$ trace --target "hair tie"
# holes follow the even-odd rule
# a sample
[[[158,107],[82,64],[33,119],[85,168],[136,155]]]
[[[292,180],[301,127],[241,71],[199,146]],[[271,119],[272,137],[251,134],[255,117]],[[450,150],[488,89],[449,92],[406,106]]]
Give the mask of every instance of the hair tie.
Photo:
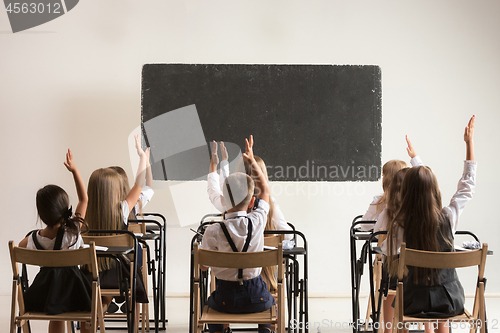
[[[73,215],[72,206],[69,207],[64,216],[64,220],[66,221],[70,219]]]

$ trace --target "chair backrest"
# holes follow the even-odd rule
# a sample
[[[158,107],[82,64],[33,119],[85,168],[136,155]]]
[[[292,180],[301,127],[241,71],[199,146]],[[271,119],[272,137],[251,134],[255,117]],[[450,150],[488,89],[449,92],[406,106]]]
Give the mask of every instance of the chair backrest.
[[[283,234],[279,234],[277,235],[265,235],[264,238],[264,245],[267,246],[271,247],[275,247],[277,248],[279,244],[282,244],[284,237],[284,235]]]
[[[479,266],[478,275],[479,280],[482,280],[484,276],[484,270],[488,248],[488,244],[484,243],[483,244],[481,249],[468,251],[450,252],[435,252],[410,249],[406,249],[406,243],[402,243],[401,247],[398,270],[398,279],[402,281],[404,274],[405,266],[412,266],[424,268],[432,268],[439,269]]]
[[[144,223],[128,223],[127,227],[128,231],[130,231],[134,233],[134,234],[139,233],[146,234],[146,224]]]
[[[90,242],[89,247],[75,250],[35,250],[17,247],[15,247],[13,241],[9,241],[9,247],[14,277],[19,274],[17,263],[40,266],[41,267],[64,267],[80,265],[87,265],[93,276],[94,280],[97,279],[97,273],[98,275],[96,252],[94,243]]]
[[[96,246],[103,246],[108,247],[115,246],[134,247],[134,238],[127,234],[117,234],[115,235],[107,235],[103,236],[97,235],[99,236],[93,235],[82,235],[82,238],[85,244],[89,244],[90,242],[94,242]]]
[[[283,274],[283,258],[282,243],[278,244],[277,249],[258,252],[227,252],[199,249],[198,243],[194,243],[194,254],[195,280],[199,280],[199,265],[214,267],[242,269],[247,268],[252,268],[274,266],[278,266],[278,281],[282,282]]]

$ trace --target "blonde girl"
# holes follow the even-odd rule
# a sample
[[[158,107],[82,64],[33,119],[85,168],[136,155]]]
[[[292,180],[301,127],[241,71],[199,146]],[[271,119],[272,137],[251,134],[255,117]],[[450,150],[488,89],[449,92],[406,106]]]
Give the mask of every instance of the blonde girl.
[[[142,214],[142,210],[149,202],[154,194],[152,187],[153,180],[150,161],[147,158],[146,171],[146,182],[142,189],[140,194],[139,199],[130,212],[128,219],[136,219],[137,216]],[[127,196],[130,192],[129,180],[127,174],[123,168],[119,166],[112,166],[108,168],[113,170],[119,174],[121,179],[122,186],[121,187],[121,201],[126,200]]]
[[[388,199],[388,191],[395,174],[400,170],[409,167],[407,163],[401,160],[390,160],[383,165],[382,172],[382,180],[383,194],[374,196],[374,197],[367,210],[361,220],[368,221],[377,221],[380,215],[387,205]],[[422,165],[422,162],[420,158],[416,153],[409,138],[406,136],[408,154],[411,158],[410,163],[412,167],[415,166]],[[375,227],[371,225],[361,225],[361,230],[369,230]]]
[[[135,146],[140,159],[139,165],[135,182],[125,198],[122,197],[122,188],[123,184],[121,176],[114,170],[110,168],[104,168],[95,170],[90,177],[88,187],[88,205],[86,215],[88,224],[90,229],[119,230],[125,229],[128,219],[129,214],[139,200],[144,183],[146,167],[149,159],[149,148],[144,151],[141,148],[139,136],[135,136]],[[117,272],[113,262],[108,259],[99,259],[100,280],[102,288],[116,288],[117,280]],[[148,302],[146,292],[140,276],[138,274],[137,285],[137,302],[144,303]],[[106,307],[110,304],[112,297],[103,297],[103,303]]]
[[[384,230],[391,231],[393,224],[388,222],[393,221],[399,210],[401,203],[401,187],[406,174],[410,168],[405,167],[396,172],[390,185],[387,191],[387,204],[385,209],[381,212],[373,229],[375,231]],[[388,295],[383,301],[384,314],[383,323],[392,323],[394,312],[392,305],[395,295]],[[394,290],[396,289],[397,282],[395,278],[390,279],[387,268],[387,261],[384,261],[384,265],[382,271],[384,277],[389,280],[389,289]],[[381,248],[384,253],[387,253],[387,239],[381,243]],[[383,328],[388,327],[385,325],[380,326]]]

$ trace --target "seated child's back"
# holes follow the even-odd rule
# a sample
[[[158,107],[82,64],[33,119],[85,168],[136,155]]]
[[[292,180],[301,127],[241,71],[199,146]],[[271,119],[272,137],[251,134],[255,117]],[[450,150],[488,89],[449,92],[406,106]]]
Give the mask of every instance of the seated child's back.
[[[253,197],[255,184],[251,176],[243,173],[235,173],[226,178],[224,185],[224,195],[227,212],[223,222],[209,226],[206,230],[202,242],[202,248],[227,252],[254,252],[263,250],[264,242],[264,230],[267,220],[267,215],[269,211],[269,186],[253,155],[253,138],[250,136],[250,141],[246,140],[246,153],[242,155],[251,163],[257,179],[256,184],[259,189],[258,199]],[[220,312],[239,313],[254,313],[268,310],[275,302],[260,274],[261,268],[238,269],[220,268],[212,268],[216,278],[217,289],[211,294],[207,302],[208,306]],[[222,332],[222,325],[209,325],[211,332]],[[270,331],[270,325],[260,324],[259,329],[260,333]],[[256,209],[252,210],[255,200],[259,200]]]

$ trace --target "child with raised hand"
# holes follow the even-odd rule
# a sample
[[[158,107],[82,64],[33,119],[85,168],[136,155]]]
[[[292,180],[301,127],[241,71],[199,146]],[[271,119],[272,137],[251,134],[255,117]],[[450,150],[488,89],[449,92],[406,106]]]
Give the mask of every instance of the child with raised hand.
[[[409,167],[407,163],[401,160],[390,160],[383,165],[382,172],[382,178],[383,194],[374,196],[373,200],[366,212],[361,219],[363,221],[378,221],[379,216],[386,207],[388,199],[388,191],[395,174],[400,170]],[[417,155],[409,138],[406,135],[407,148],[407,152],[410,158],[411,158],[410,163],[412,167],[422,165],[423,164],[419,156]],[[361,225],[359,229],[367,231],[375,227],[372,225]]]
[[[129,214],[128,219],[136,219],[138,215],[141,215],[143,209],[151,200],[154,194],[154,190],[152,188],[153,179],[152,175],[151,166],[149,158],[148,157],[146,167],[146,183],[142,188],[137,202],[132,209]],[[128,176],[123,168],[119,166],[111,166],[109,168],[115,171],[120,175],[122,183],[121,194],[122,199],[120,200],[125,200],[130,191]]]
[[[37,191],[36,198],[36,204],[39,218],[47,226],[40,230],[35,230],[19,243],[20,247],[43,250],[59,250],[78,249],[84,244],[80,234],[81,228],[85,231],[87,227],[84,220],[87,203],[87,195],[82,177],[73,159],[72,151],[68,149],[64,164],[73,176],[79,200],[74,214],[67,194],[62,188],[56,185],[47,185]],[[43,267],[38,274],[24,295],[26,311],[39,311],[54,314],[77,311],[90,311],[91,303],[91,285],[81,274],[80,270],[76,267],[58,268],[54,269]],[[64,332],[65,323],[60,321],[49,321],[49,333]]]
[[[217,164],[219,164],[219,159],[217,155],[217,143],[213,140],[212,152],[212,156],[209,176],[208,174],[207,191],[210,199],[212,203],[220,212],[224,212],[224,199],[222,190],[224,182],[229,173],[228,153],[223,141],[220,142],[220,147],[222,160],[220,164],[220,176],[216,173],[217,169]],[[270,193],[269,209],[265,231],[278,230],[292,230],[275,200]],[[268,285],[270,291],[274,292],[277,288],[276,275],[276,267],[265,267],[262,271],[262,276],[264,280]],[[245,159],[242,164],[238,164],[236,169],[241,171],[252,177],[251,167]],[[268,180],[267,168],[263,160],[258,155],[254,157],[264,176]],[[285,239],[289,240],[293,238],[293,234],[285,234]]]
[[[154,194],[154,190],[152,188],[153,179],[152,175],[151,166],[149,158],[147,158],[146,167],[146,182],[142,189],[138,201],[130,212],[127,219],[127,225],[129,220],[134,220],[142,216],[142,211],[145,206],[150,202]],[[130,192],[129,180],[127,174],[123,168],[119,166],[110,166],[109,168],[115,171],[120,175],[121,181],[121,201],[125,200],[127,196]],[[114,302],[111,302],[108,308],[108,313],[114,313],[119,309],[118,305]],[[138,255],[138,268],[142,270],[143,264],[143,257]],[[142,252],[142,248],[141,244],[138,244],[138,252],[141,253]],[[121,298],[117,298],[119,302],[123,302]],[[140,143],[137,140],[136,145]]]
[[[224,201],[227,212],[224,221],[207,227],[202,240],[202,249],[232,252],[232,245],[240,252],[248,242],[248,252],[262,251],[264,244],[264,230],[269,209],[269,186],[267,181],[256,161],[253,152],[253,135],[250,139],[246,141],[246,151],[242,156],[252,166],[252,170],[255,181],[248,175],[244,173],[234,173],[226,178],[224,184]],[[241,270],[213,267],[213,273],[215,274],[217,287],[207,301],[207,305],[220,312],[237,313],[253,313],[265,311],[275,304],[274,300],[261,276],[261,268],[253,268]],[[222,332],[223,324],[218,325],[209,325],[210,333]],[[259,332],[264,333],[270,332],[271,328],[269,324],[259,324]],[[259,187],[257,208],[253,209],[255,201],[254,192],[254,186]],[[238,307],[233,306],[238,298]],[[224,233],[223,228],[227,231],[228,238]],[[254,300],[260,300],[257,304]]]
[[[399,210],[401,203],[401,186],[405,175],[410,168],[403,168],[396,172],[389,187],[387,195],[387,204],[385,209],[381,212],[373,229],[374,231],[385,230],[391,230],[392,225],[391,223]],[[389,294],[383,301],[383,313],[384,315],[383,322],[392,324],[394,313],[394,309],[392,305],[395,295]],[[384,260],[382,271],[383,280],[387,280],[389,281],[388,285],[390,290],[396,290],[397,284],[397,279],[389,277],[386,260]],[[387,254],[387,237],[381,244],[382,253]],[[387,326],[382,324],[382,333]],[[386,331],[390,332],[390,329]]]
[[[117,230],[125,230],[128,219],[130,213],[138,201],[144,184],[146,168],[149,160],[149,148],[143,151],[140,144],[140,139],[138,135],[135,138],[135,146],[140,159],[135,182],[125,198],[123,198],[122,179],[120,175],[114,170],[110,168],[104,168],[95,170],[90,177],[88,187],[88,205],[86,213],[86,219],[90,229]],[[108,259],[102,258],[98,258],[101,288],[117,289],[118,274],[114,262]],[[148,303],[147,295],[143,284],[141,275],[137,274],[137,302],[142,303]],[[103,297],[103,305],[105,308],[110,304],[112,297]],[[130,272],[124,272],[126,275]]]
[[[210,200],[217,210],[223,213],[225,210],[225,205],[223,196],[222,192],[223,184],[225,179],[229,174],[228,157],[227,150],[223,142],[221,140],[220,146],[222,158],[220,169],[220,177],[217,173],[217,166],[219,163],[219,158],[217,152],[217,144],[214,140],[212,144],[211,160],[210,164],[209,173],[207,177],[207,190]]]
[[[389,245],[389,273],[395,272],[397,264],[396,257],[393,251],[399,247],[402,241],[406,242],[408,248],[429,251],[454,252],[453,240],[457,227],[459,217],[467,202],[472,198],[475,186],[476,170],[476,164],[474,154],[474,137],[475,116],[472,116],[464,132],[464,140],[466,144],[466,159],[462,176],[459,181],[457,190],[447,207],[442,207],[441,196],[436,177],[430,168],[421,166],[409,169],[404,179],[401,190],[402,200],[400,208],[393,221],[394,225],[388,236],[391,241]],[[409,267],[404,286],[404,314],[408,316],[427,317],[433,317],[458,315],[464,313],[464,290],[459,280],[455,269],[425,269],[414,267]],[[449,331],[444,325],[439,324],[437,331],[441,333]],[[425,332],[433,332],[431,325],[426,325]]]
[[[96,229],[119,230],[124,229],[130,213],[137,203],[143,190],[145,178],[150,152],[149,148],[143,151],[140,144],[140,139],[138,135],[135,138],[135,146],[140,159],[136,178],[133,186],[124,198],[122,177],[114,170],[110,168],[103,168],[95,170],[90,177],[88,189],[89,203],[87,210],[87,221],[91,229]]]
[[[209,174],[207,178],[207,191],[209,195],[209,198],[213,205],[221,212],[225,211],[224,205],[223,184],[229,173],[228,153],[223,141],[220,142],[221,155],[222,159],[220,163],[220,175],[217,174],[217,166],[219,163],[219,159],[217,153],[217,143],[213,140],[212,155]],[[270,208],[265,230],[292,230],[275,200],[271,195],[269,204]],[[255,159],[266,179],[268,180],[267,170],[266,165],[260,156],[254,156]],[[241,167],[242,171],[251,176],[251,169],[248,163],[245,159],[243,162],[245,168]],[[285,239],[292,239],[294,235],[285,235]]]

